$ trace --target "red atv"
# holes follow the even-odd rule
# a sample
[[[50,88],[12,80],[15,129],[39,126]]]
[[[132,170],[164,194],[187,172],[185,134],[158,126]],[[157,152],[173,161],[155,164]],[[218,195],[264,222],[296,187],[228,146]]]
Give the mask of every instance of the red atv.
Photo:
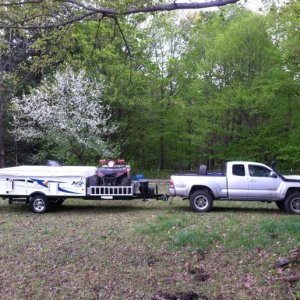
[[[130,186],[131,184],[131,178],[130,173],[131,169],[129,163],[126,163],[125,160],[118,159],[116,162],[111,160],[109,161],[100,159],[99,162],[101,165],[97,170],[97,175],[99,179],[99,185],[104,186]]]

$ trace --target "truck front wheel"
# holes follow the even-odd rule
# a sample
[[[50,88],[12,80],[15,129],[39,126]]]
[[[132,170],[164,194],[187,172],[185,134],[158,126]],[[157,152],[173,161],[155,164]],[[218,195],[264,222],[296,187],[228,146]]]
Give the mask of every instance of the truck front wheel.
[[[190,206],[193,211],[198,212],[207,212],[211,210],[213,206],[213,201],[212,197],[207,190],[198,190],[194,192],[193,192],[190,198]]]
[[[295,214],[299,215],[300,213],[300,193],[292,193],[285,199],[284,203],[284,207],[287,212],[291,214]]]

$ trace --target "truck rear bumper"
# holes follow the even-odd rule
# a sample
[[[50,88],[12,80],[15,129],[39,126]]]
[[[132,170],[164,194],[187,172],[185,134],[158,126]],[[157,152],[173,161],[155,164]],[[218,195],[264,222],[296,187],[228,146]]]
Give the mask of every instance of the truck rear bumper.
[[[175,188],[169,188],[169,195],[172,197],[176,197],[176,195],[177,197],[176,192]]]

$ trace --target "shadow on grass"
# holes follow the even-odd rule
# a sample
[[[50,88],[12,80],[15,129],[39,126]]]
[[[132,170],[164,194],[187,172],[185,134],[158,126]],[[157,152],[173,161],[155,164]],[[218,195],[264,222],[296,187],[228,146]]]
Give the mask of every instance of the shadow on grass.
[[[112,212],[121,213],[135,212],[144,211],[159,211],[165,208],[163,207],[135,206],[123,204],[119,205],[105,205],[89,204],[83,205],[69,204],[67,205],[63,205],[60,207],[50,211],[52,212],[59,213],[59,212],[63,213],[67,212],[82,213],[82,212],[87,213],[93,213],[97,214],[108,213],[114,213]]]
[[[82,213],[95,214],[123,213],[137,212],[148,211],[149,213],[158,211],[157,212],[170,208],[168,207],[166,208],[165,204],[161,202],[161,205],[156,204],[155,206],[151,205],[147,205],[147,202],[135,203],[131,203],[128,201],[124,201],[117,203],[115,201],[110,203],[94,203],[84,202],[80,201],[80,203],[73,203],[67,200],[64,204],[59,207],[51,208],[46,214],[58,214],[71,213],[78,214]],[[0,205],[0,213],[11,214],[22,213],[32,213],[28,205],[21,203],[15,203],[11,205]]]
[[[226,205],[222,206],[218,205],[219,206],[214,206],[211,212],[208,213],[212,213],[214,214],[225,213],[232,213],[247,214],[251,213],[260,214],[287,214],[286,212],[282,211],[275,207],[269,207],[263,206],[265,207],[259,207],[259,203],[258,205],[254,207],[244,206],[242,204],[239,206],[230,206]],[[191,211],[190,207],[186,206],[187,207],[175,207],[172,209],[178,212],[191,212]],[[204,213],[198,213],[201,214],[206,214]]]
[[[98,214],[119,213],[140,212],[144,211],[151,212],[168,211],[178,213],[185,213],[198,214],[191,211],[190,207],[186,203],[183,205],[167,205],[163,202],[155,202],[155,207],[150,203],[140,201],[142,202],[120,201],[114,201],[110,203],[100,201],[95,203],[84,202],[85,200],[75,203],[67,200],[62,206],[50,210],[47,214],[52,213],[83,213]],[[253,203],[253,206],[245,205],[241,204],[237,206],[237,202],[230,204],[226,203],[219,203],[213,207],[213,209],[210,214],[230,213],[247,214],[260,214],[264,215],[269,214],[287,214],[273,206],[268,207],[263,203],[261,208],[259,203]],[[5,213],[31,213],[29,206],[22,203],[17,204],[0,206],[0,212]],[[199,213],[199,215],[203,215],[207,213]]]
[[[213,208],[213,212],[218,213],[231,212],[235,212],[249,214],[247,213],[271,214],[269,213],[275,214],[285,214],[285,212],[280,210],[276,208],[270,207],[271,208],[263,207],[262,208],[256,207],[246,207],[240,206],[242,207],[215,207]]]
[[[103,203],[76,205],[69,203],[69,205],[62,206],[57,210],[62,211],[75,211],[79,210],[88,212],[89,211],[97,211],[97,213],[106,212],[113,212],[150,211],[163,211],[182,212],[186,213],[197,214],[197,213],[191,211],[190,207],[185,203],[182,205],[166,205],[162,202],[156,202],[156,206],[152,206],[146,202],[135,203],[123,201],[121,204],[115,202],[102,204]],[[223,213],[232,213],[247,214],[251,213],[260,214],[286,214],[285,212],[280,210],[276,207],[271,206],[271,204],[264,204],[256,202],[253,203],[254,207],[249,207],[249,201],[248,206],[241,203],[238,205],[236,204],[240,202],[235,202],[231,205],[227,203],[218,203],[213,209],[210,213],[216,214]],[[220,206],[220,204],[224,204],[224,206]],[[201,214],[206,214],[204,213],[198,213]]]

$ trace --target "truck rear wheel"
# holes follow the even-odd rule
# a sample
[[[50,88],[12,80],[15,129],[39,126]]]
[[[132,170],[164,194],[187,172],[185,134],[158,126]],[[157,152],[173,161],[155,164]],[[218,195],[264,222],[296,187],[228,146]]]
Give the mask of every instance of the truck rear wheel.
[[[287,212],[291,214],[295,214],[299,215],[300,213],[300,193],[291,193],[284,201],[284,207]]]
[[[212,197],[207,190],[198,190],[194,192],[193,192],[190,198],[190,206],[193,211],[198,212],[207,212],[211,210],[213,206],[213,201]]]
[[[51,205],[51,203],[47,197],[41,194],[40,194],[32,197],[31,198],[29,201],[29,205],[31,209],[34,213],[42,213],[46,212],[50,209]]]

